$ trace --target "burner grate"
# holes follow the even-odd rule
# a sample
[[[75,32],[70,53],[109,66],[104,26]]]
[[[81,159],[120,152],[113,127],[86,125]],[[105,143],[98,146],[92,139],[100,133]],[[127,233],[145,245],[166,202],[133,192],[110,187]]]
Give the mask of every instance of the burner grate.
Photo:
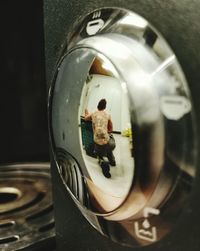
[[[5,165],[0,167],[0,250],[10,251],[16,250],[29,249],[38,243],[52,240],[53,242],[55,235],[55,231],[53,211],[52,196],[51,188],[50,169],[49,163],[28,163],[22,164]]]

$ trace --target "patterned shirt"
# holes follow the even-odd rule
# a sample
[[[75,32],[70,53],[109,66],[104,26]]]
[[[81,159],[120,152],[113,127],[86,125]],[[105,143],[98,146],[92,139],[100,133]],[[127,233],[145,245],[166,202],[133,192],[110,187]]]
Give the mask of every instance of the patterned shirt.
[[[94,142],[98,144],[99,145],[104,145],[108,143],[109,142],[108,125],[108,121],[111,120],[111,116],[104,111],[105,110],[101,111],[97,110],[99,111],[94,112],[91,117],[92,117],[93,130],[94,134]]]

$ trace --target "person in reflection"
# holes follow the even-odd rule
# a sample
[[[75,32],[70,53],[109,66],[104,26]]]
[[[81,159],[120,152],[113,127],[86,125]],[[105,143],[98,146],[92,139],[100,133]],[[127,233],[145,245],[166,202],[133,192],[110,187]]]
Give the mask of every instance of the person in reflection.
[[[89,113],[86,108],[85,113],[85,120],[92,120],[93,131],[95,147],[95,151],[99,160],[99,163],[102,168],[103,174],[108,178],[112,177],[111,176],[109,172],[109,166],[107,162],[105,161],[104,157],[107,157],[111,166],[116,166],[115,158],[113,154],[113,147],[109,144],[110,138],[110,133],[111,133],[113,129],[113,125],[111,120],[111,116],[105,111],[107,102],[106,99],[101,99],[98,104],[97,106],[97,110],[93,113]]]

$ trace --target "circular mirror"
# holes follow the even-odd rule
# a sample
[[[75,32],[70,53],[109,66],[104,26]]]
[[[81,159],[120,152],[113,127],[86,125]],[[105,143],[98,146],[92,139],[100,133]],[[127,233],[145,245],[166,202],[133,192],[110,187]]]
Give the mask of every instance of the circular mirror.
[[[56,145],[56,154],[59,156],[71,154],[76,164],[76,175],[68,174],[74,178],[68,178],[68,186],[72,193],[80,201],[85,201],[85,199],[77,196],[75,185],[77,181],[77,187],[80,180],[83,180],[82,185],[86,186],[87,194],[90,201],[85,203],[90,210],[99,213],[108,213],[114,210],[120,206],[126,198],[132,185],[134,176],[134,165],[131,120],[129,109],[129,99],[127,91],[126,84],[119,79],[117,72],[113,64],[102,54],[94,50],[76,49],[71,52],[64,60],[59,70],[58,84],[55,90],[55,94],[52,108],[54,116],[53,122],[54,138]],[[75,170],[74,166],[72,163],[71,173]],[[63,172],[64,161],[62,161],[62,168],[61,172]],[[79,179],[74,179],[77,175]],[[58,127],[62,130],[57,130]]]
[[[98,53],[93,60],[83,87],[80,102],[79,114],[80,124],[80,140],[82,148],[82,154],[88,175],[86,179],[89,191],[94,203],[99,211],[108,212],[112,211],[122,204],[128,194],[133,181],[134,173],[134,165],[131,122],[126,85],[119,80],[117,73],[113,65],[102,54]]]

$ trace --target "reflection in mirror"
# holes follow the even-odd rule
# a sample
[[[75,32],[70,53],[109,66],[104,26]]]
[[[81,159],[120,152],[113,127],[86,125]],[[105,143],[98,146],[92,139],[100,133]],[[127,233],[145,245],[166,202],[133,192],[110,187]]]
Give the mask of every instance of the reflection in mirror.
[[[130,116],[129,112],[128,97],[125,84],[121,83],[112,64],[105,58],[101,55],[97,55],[94,59],[88,74],[87,79],[83,87],[82,92],[79,110],[80,131],[80,140],[82,148],[82,154],[88,174],[86,181],[94,208],[103,213],[110,212],[114,210],[122,204],[129,192],[133,180],[134,170],[133,148],[132,141],[132,134]]]

